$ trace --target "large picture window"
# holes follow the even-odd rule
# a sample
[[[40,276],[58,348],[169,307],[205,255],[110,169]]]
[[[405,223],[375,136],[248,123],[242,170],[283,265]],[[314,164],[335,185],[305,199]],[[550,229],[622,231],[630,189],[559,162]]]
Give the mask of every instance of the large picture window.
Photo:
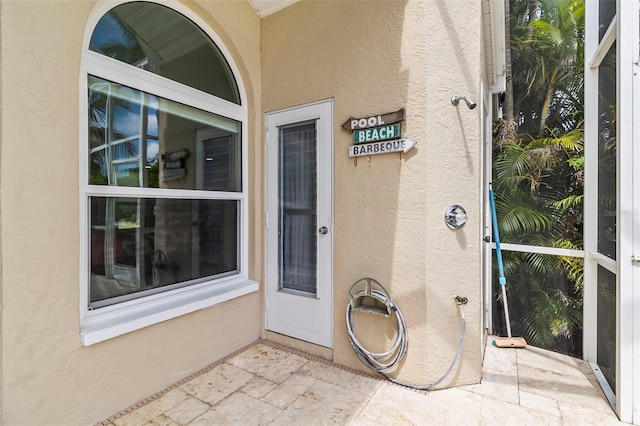
[[[83,283],[88,322],[93,312],[125,305],[136,309],[137,301],[175,290],[184,297],[184,288],[194,287],[200,290],[236,279],[245,279],[246,193],[243,171],[246,153],[243,148],[246,107],[241,104],[241,93],[231,68],[221,50],[203,30],[183,15],[164,6],[148,2],[132,2],[119,5],[104,14],[95,27],[83,59],[87,98],[86,139],[81,150],[85,173],[81,183],[86,221],[85,241],[86,265]]]

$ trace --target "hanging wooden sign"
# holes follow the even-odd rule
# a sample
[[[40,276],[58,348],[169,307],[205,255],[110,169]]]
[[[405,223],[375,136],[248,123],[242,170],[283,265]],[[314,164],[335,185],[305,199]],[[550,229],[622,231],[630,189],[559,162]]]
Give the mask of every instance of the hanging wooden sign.
[[[349,131],[353,131],[359,129],[364,129],[397,123],[405,120],[405,109],[401,108],[400,110],[393,112],[361,118],[350,117],[341,127]]]

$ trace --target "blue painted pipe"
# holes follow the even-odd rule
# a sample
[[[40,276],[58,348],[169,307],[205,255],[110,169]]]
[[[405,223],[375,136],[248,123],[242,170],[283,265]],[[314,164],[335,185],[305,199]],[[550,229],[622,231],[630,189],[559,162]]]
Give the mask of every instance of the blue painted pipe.
[[[493,189],[491,184],[489,184],[489,191],[491,208],[493,228],[494,231],[493,236],[494,241],[496,245],[496,252],[498,264],[499,274],[499,285],[506,286],[506,280],[504,272],[499,234],[495,202]]]
[[[493,235],[496,246],[496,254],[498,263],[499,275],[499,283],[501,288],[507,333],[509,340],[513,338],[512,337],[506,289],[506,280],[504,273],[503,263],[501,250],[497,218],[494,194],[491,182],[489,185],[489,191],[492,214],[493,229],[494,231]]]

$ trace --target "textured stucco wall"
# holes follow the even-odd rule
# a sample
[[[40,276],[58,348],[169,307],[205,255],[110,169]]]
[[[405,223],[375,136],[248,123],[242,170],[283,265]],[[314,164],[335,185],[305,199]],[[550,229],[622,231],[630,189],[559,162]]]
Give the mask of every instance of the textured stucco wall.
[[[346,332],[344,316],[349,286],[361,277],[370,276],[382,282],[404,314],[409,330],[409,351],[399,370],[399,379],[416,384],[432,383],[445,372],[456,350],[461,324],[453,297],[457,294],[470,298],[466,308],[467,334],[460,363],[446,385],[478,382],[481,374],[480,331],[480,157],[479,112],[462,105],[456,109],[449,101],[454,93],[477,98],[480,82],[480,1],[401,1],[317,2],[304,0],[263,20],[262,33],[263,110],[268,111],[333,97],[335,103],[334,144],[334,361],[356,368],[365,369],[351,349]],[[346,119],[393,111],[405,107],[408,115],[402,133],[418,142],[417,148],[405,155],[389,154],[360,158],[355,166],[347,151],[353,136],[339,127]],[[394,322],[362,314],[356,315],[357,334],[370,349],[379,350],[393,338]],[[443,218],[446,207],[454,202],[465,206],[470,218],[463,230],[453,231],[445,226]]]
[[[86,425],[102,419],[153,393],[258,338],[261,321],[260,295],[256,293],[87,347],[81,345],[79,330],[79,182],[78,159],[79,109],[83,105],[79,91],[80,61],[85,29],[95,3],[87,1],[2,1],[1,28],[1,128],[2,154],[1,164],[2,320],[2,413],[0,423],[8,425]],[[187,7],[209,24],[226,45],[238,67],[247,92],[250,122],[249,141],[256,142],[261,124],[260,105],[260,21],[247,2],[186,2]],[[262,243],[257,223],[261,218],[250,214],[250,255],[256,262],[250,265],[250,277],[259,281],[261,274],[260,260]],[[255,144],[249,156],[249,167],[261,179],[260,144]],[[249,211],[261,205],[259,186],[252,175]]]
[[[465,373],[455,378],[461,382],[479,381],[481,377],[481,339],[484,334],[480,329],[480,317],[482,309],[481,290],[481,234],[482,210],[481,183],[482,163],[481,154],[482,138],[480,131],[482,116],[481,107],[470,110],[462,103],[456,108],[450,104],[451,95],[467,95],[480,105],[480,85],[482,46],[480,2],[452,2],[442,1],[427,1],[427,38],[430,44],[427,55],[428,70],[427,77],[428,156],[426,170],[427,200],[432,207],[426,214],[427,234],[427,310],[431,319],[443,318],[441,325],[428,329],[426,350],[440,370],[451,361],[451,350],[457,338],[458,323],[448,315],[451,296],[455,293],[470,299],[465,309],[468,330],[461,362]],[[443,224],[443,213],[449,204],[460,204],[466,209],[469,220],[462,230],[452,231]]]
[[[373,276],[386,286],[408,320],[410,348],[398,378],[420,384],[435,381],[448,367],[459,337],[459,320],[452,295],[467,295],[467,335],[460,365],[449,384],[476,383],[480,377],[480,278],[479,111],[453,107],[449,100],[454,93],[477,97],[480,71],[480,2],[442,1],[303,1],[261,21],[245,1],[202,1],[183,3],[209,25],[229,50],[245,84],[249,110],[250,230],[250,277],[259,281],[263,275],[263,152],[263,112],[332,97],[335,102],[335,179],[334,361],[364,369],[349,347],[344,321],[347,288],[361,276]],[[2,424],[87,424],[105,417],[183,377],[256,338],[263,320],[261,294],[253,294],[85,348],[79,344],[78,202],[78,161],[80,56],[86,23],[94,6],[94,1],[1,1],[0,140],[2,144],[0,214],[2,321],[1,356]],[[364,116],[400,109],[408,109],[403,134],[419,142],[417,148],[403,157],[393,154],[360,158],[356,167],[346,154],[352,136],[339,127],[349,116]],[[356,319],[362,339],[375,348],[392,339],[393,324],[359,315]],[[461,203],[471,218],[461,231],[450,231],[443,223],[444,209],[451,203]]]

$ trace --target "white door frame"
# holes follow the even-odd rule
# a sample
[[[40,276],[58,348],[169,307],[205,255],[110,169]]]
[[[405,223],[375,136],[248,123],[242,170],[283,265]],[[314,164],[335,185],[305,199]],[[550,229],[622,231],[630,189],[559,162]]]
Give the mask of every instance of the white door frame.
[[[633,366],[631,387],[633,398],[632,423],[640,425],[640,362],[632,362],[640,356],[640,287],[640,263],[635,262],[640,256],[640,173],[636,171],[633,175],[633,187],[630,191],[632,202],[632,214],[630,218],[633,231],[632,236],[632,264],[629,271],[632,282],[632,301],[633,313],[632,320],[633,328],[630,332],[633,343],[631,361]],[[631,67],[632,91],[633,130],[632,139],[634,143],[632,147],[633,151],[629,157],[634,165],[640,165],[640,149],[637,144],[640,143],[640,47],[637,43],[632,49]],[[640,5],[637,1],[627,6],[631,9],[625,12],[636,19],[631,19],[632,35],[629,40],[638,42],[640,35]]]
[[[483,211],[480,227],[480,243],[482,247],[482,289],[481,293],[483,300],[481,304],[481,321],[483,336],[481,340],[481,353],[484,353],[485,337],[492,332],[492,302],[493,298],[492,281],[492,259],[493,251],[491,242],[492,230],[492,223],[490,203],[488,195],[489,185],[492,180],[492,160],[493,136],[491,131],[493,118],[493,100],[494,94],[490,91],[485,91],[484,85],[481,84],[480,106],[482,114],[480,119],[481,131],[481,154],[483,158],[480,183],[480,203]],[[484,238],[489,237],[489,242]]]
[[[333,348],[333,127],[333,99],[317,102],[266,113],[267,144],[266,191],[266,264],[265,319],[266,329],[272,331],[329,348]],[[315,297],[279,290],[278,263],[279,250],[278,243],[278,151],[277,140],[280,126],[304,122],[316,119],[316,126],[318,146],[317,154],[318,174],[317,185],[318,203],[317,201],[318,228],[326,227],[328,231],[325,235],[318,235],[317,293]],[[270,171],[275,167],[276,172]]]

